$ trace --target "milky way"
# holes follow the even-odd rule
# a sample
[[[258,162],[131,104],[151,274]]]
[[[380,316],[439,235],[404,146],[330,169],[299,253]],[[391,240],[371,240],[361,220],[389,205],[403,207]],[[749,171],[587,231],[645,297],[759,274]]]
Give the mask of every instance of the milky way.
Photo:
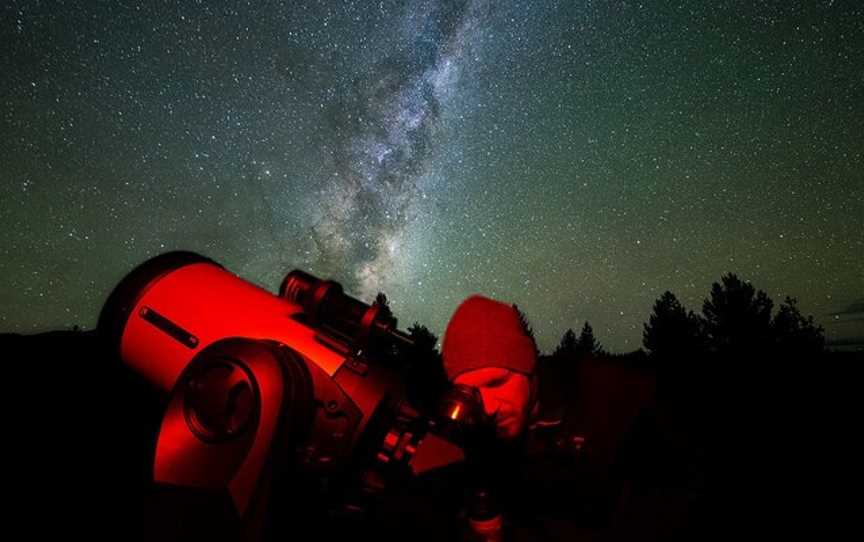
[[[425,191],[437,188],[429,185],[430,147],[439,116],[456,82],[466,34],[474,27],[477,7],[464,2],[453,5],[433,4],[412,4],[398,30],[403,46],[397,52],[388,52],[360,79],[340,90],[341,98],[332,111],[335,171],[323,184],[316,207],[320,213],[314,220],[314,242],[322,266],[337,265],[346,261],[354,262],[356,286],[363,298],[369,299],[384,288],[396,269],[407,264],[405,229],[417,220],[418,206],[425,198]]]

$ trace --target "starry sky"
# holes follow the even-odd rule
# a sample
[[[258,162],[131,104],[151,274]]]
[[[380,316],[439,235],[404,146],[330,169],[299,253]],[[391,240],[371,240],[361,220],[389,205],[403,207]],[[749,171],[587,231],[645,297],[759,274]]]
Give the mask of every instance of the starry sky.
[[[552,350],[565,330],[590,322],[600,343],[615,353],[636,349],[654,300],[668,288],[695,311],[720,275],[733,270],[779,302],[789,294],[837,340],[864,336],[864,11],[860,1],[526,1],[170,2],[164,1],[3,1],[0,27],[0,331],[25,332],[93,325],[109,291],[132,267],[165,250],[193,250],[214,259],[241,276],[274,292],[287,271],[296,267],[339,282],[365,301],[384,290],[403,329],[418,320],[440,336],[462,298],[476,292],[520,305],[533,324],[542,351]]]

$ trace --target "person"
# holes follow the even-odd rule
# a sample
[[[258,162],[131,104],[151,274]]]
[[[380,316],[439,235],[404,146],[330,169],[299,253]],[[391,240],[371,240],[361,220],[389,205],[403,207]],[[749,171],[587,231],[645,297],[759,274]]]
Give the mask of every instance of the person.
[[[529,436],[531,423],[539,413],[537,362],[537,347],[524,319],[515,307],[481,295],[472,295],[463,301],[452,315],[445,332],[442,348],[443,366],[450,383],[476,387],[481,397],[485,414],[495,426],[496,443],[482,452],[478,462],[495,501],[490,518],[498,513],[497,521],[472,521],[471,482],[460,517],[466,526],[461,529],[467,539],[484,541],[570,539],[581,533],[600,532],[606,528],[606,519],[611,513],[607,505],[606,492],[616,493],[614,484],[597,489],[584,486],[595,477],[580,454],[586,438],[576,435],[573,444],[577,451],[552,455],[547,451],[531,452]]]
[[[507,508],[506,495],[517,487],[519,456],[529,417],[536,410],[537,384],[535,373],[537,347],[515,307],[481,295],[473,295],[464,300],[452,315],[445,332],[442,350],[443,365],[448,378],[453,384],[473,387],[479,393],[485,415],[495,430],[496,441],[481,451],[479,458],[469,458],[471,464],[463,519],[462,538],[485,541],[502,540],[505,523],[503,508]]]
[[[482,295],[470,295],[455,309],[446,328],[442,345],[442,366],[450,384],[475,388],[485,414],[484,448],[467,453],[467,462],[424,475],[415,485],[398,489],[396,498],[388,499],[385,507],[378,509],[380,523],[388,525],[389,536],[378,536],[381,540],[404,539],[408,534],[416,540],[499,540],[513,518],[509,511],[520,507],[511,497],[519,492],[520,458],[530,417],[536,411],[538,383],[535,374],[538,348],[515,307]]]
[[[479,295],[473,295],[464,300],[453,314],[446,329],[442,349],[443,365],[448,378],[453,383],[477,388],[481,396],[485,413],[494,421],[497,437],[510,442],[523,434],[532,411],[536,412],[537,382],[534,372],[537,360],[535,343],[525,328],[517,310],[513,306]]]
[[[388,526],[379,540],[412,540],[506,541],[570,540],[583,537],[621,539],[636,538],[638,528],[656,529],[663,525],[665,510],[677,521],[686,516],[684,497],[674,500],[672,509],[663,503],[655,504],[641,494],[654,488],[634,477],[649,475],[657,464],[644,454],[659,445],[639,443],[611,453],[622,458],[610,474],[597,451],[582,452],[593,445],[584,435],[572,435],[571,450],[560,453],[541,448],[531,451],[531,423],[540,409],[536,346],[519,311],[511,305],[480,295],[471,295],[460,304],[450,318],[442,342],[442,365],[449,383],[477,388],[487,418],[494,424],[495,441],[473,459],[457,467],[432,473],[387,501],[391,506],[378,509],[377,522]],[[620,476],[634,480],[630,498],[622,498]],[[473,505],[487,488],[492,497],[492,505]],[[661,520],[651,522],[654,512]]]

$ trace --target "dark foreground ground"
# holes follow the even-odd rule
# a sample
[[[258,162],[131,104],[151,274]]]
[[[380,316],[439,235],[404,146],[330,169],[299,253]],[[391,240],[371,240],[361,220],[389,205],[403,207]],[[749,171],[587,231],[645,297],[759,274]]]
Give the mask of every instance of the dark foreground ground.
[[[545,419],[560,422],[534,428],[519,467],[524,483],[514,499],[522,513],[509,524],[511,540],[680,540],[776,538],[784,532],[829,539],[846,530],[845,519],[858,513],[856,477],[860,457],[851,450],[861,426],[861,355],[829,355],[823,360],[780,360],[742,361],[719,371],[696,371],[666,381],[651,370],[595,358],[585,359],[567,390],[548,406]],[[103,350],[95,334],[87,332],[54,332],[30,336],[0,335],[5,374],[4,498],[8,530],[30,539],[51,533],[90,539],[158,539],[166,521],[158,511],[159,493],[151,482],[152,453],[165,400]],[[434,497],[426,498],[422,490],[398,498],[390,531],[401,531],[405,540],[430,538],[423,525],[411,525],[411,511],[434,507]],[[317,534],[296,536],[297,540],[328,539],[323,528]],[[364,526],[374,536],[376,521],[391,521],[379,515]]]

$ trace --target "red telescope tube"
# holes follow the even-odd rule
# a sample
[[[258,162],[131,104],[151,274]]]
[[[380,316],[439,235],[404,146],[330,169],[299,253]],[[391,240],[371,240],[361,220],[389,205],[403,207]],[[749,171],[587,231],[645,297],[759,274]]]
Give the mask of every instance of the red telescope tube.
[[[171,390],[179,375],[197,353],[216,341],[232,337],[277,341],[290,346],[332,377],[346,359],[344,355],[316,340],[316,332],[302,322],[303,305],[275,295],[238,277],[211,260],[192,252],[170,252],[148,260],[125,277],[110,295],[100,315],[99,331],[119,353],[122,360],[158,388],[167,392]]]

